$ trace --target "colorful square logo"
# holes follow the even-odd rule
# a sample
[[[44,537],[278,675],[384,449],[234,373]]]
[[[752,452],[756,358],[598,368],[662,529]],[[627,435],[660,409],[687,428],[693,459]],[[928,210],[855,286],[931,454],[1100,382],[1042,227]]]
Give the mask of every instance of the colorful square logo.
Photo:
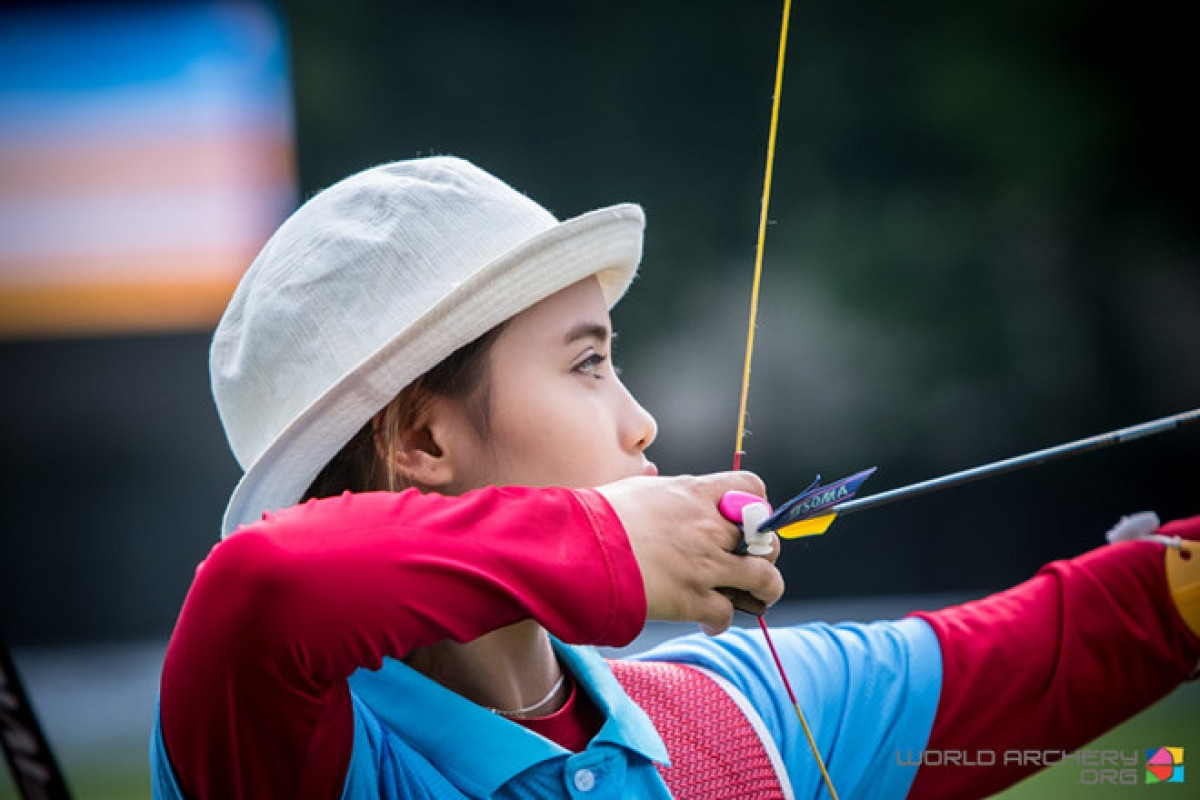
[[[1146,768],[1145,783],[1184,783],[1184,747],[1160,747],[1146,751]]]

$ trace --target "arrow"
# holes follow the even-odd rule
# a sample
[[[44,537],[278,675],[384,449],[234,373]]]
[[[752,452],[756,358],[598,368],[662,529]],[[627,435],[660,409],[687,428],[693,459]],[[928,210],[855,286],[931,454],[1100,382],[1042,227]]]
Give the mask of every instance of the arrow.
[[[842,516],[995,476],[1179,429],[1200,420],[1200,408],[1188,411],[986,464],[857,499],[852,498],[858,487],[875,469],[865,470],[826,487],[816,484],[785,503],[761,526],[760,530],[775,530],[783,539],[823,534],[838,516]]]

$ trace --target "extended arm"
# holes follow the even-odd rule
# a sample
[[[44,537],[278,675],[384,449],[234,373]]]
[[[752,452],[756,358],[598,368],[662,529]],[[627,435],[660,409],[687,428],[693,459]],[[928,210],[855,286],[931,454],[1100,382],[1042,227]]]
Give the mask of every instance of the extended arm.
[[[1140,541],[1106,546],[1079,557],[1046,565],[1034,578],[1007,591],[961,606],[918,615],[935,629],[942,653],[943,675],[941,695],[927,749],[995,753],[997,766],[986,768],[923,765],[918,772],[909,797],[989,796],[1040,768],[1034,763],[1004,763],[1005,752],[1061,750],[1071,752],[1166,695],[1195,670],[1200,654],[1200,638],[1186,626],[1167,580],[1162,544]],[[1199,517],[1167,525],[1162,532],[1192,539],[1200,538]]]

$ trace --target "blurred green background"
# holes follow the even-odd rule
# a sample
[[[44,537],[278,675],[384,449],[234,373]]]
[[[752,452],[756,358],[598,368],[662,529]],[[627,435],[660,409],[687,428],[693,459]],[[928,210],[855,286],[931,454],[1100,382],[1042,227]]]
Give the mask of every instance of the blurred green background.
[[[796,4],[791,23],[745,464],[763,476],[777,503],[821,473],[830,479],[876,463],[881,469],[864,494],[1200,405],[1200,166],[1190,114],[1197,79],[1191,28],[1179,4],[1059,0],[959,3],[820,0]],[[461,154],[505,179],[563,217],[622,200],[642,203],[649,219],[642,274],[615,314],[624,379],[661,425],[651,456],[664,472],[725,470],[731,462],[780,14],[778,2],[391,2],[294,0],[279,8],[290,41],[301,196],[375,162],[436,153]],[[221,510],[238,476],[212,408],[206,374],[207,329],[147,335],[0,340],[0,630],[32,663],[57,648],[165,641],[196,565],[216,538]],[[826,538],[788,545],[781,560],[792,601],[928,593],[976,595],[1018,582],[1046,561],[1093,547],[1120,515],[1152,507],[1165,518],[1198,513],[1200,434],[1193,429],[845,519]],[[1125,747],[1198,744],[1194,691],[1122,739]]]

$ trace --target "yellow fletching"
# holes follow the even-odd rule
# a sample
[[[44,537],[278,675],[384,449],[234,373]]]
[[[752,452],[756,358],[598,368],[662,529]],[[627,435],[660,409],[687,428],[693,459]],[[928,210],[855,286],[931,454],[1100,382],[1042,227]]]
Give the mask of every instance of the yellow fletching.
[[[786,539],[793,539],[824,534],[832,524],[837,516],[836,511],[824,515],[800,521],[784,527],[776,532],[780,537]]]

